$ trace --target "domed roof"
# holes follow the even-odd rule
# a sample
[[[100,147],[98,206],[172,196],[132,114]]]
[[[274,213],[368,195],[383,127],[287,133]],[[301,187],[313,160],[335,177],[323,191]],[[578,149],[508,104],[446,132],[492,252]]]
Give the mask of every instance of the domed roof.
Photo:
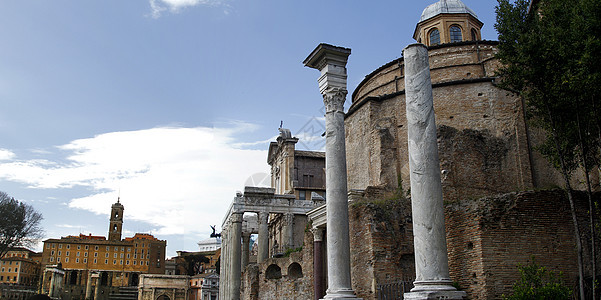
[[[440,14],[468,13],[477,18],[477,16],[474,11],[469,8],[460,0],[441,0],[437,2],[426,7],[423,12],[419,21],[420,22],[424,21]]]

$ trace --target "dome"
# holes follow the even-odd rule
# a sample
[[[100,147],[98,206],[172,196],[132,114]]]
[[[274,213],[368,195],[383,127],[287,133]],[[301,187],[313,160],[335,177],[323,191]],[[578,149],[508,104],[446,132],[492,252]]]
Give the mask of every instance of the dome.
[[[460,0],[441,0],[437,2],[426,7],[423,12],[419,21],[420,22],[424,21],[440,14],[453,14],[466,13],[470,14],[476,18],[478,18],[474,11],[469,8]]]

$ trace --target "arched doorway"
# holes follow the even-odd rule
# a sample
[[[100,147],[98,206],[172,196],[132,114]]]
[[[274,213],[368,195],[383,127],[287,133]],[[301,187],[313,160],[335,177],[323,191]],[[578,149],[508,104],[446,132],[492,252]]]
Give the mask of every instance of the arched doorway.
[[[158,297],[157,300],[170,300],[170,298],[166,295],[162,295]]]
[[[138,273],[131,273],[131,276],[129,278],[129,285],[132,286],[138,286],[139,282],[139,277]]]

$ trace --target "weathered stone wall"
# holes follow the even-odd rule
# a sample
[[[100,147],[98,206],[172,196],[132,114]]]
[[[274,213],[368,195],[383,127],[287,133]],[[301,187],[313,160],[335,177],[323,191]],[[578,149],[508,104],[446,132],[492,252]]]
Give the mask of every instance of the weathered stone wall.
[[[362,197],[352,199],[353,201],[349,206],[351,253],[352,278],[353,288],[359,297],[365,299],[377,299],[377,285],[411,279],[415,277],[413,240],[411,216],[411,207],[409,200],[399,197],[398,193],[380,189],[368,188]]]
[[[241,299],[249,300],[260,299],[276,299],[291,300],[296,299],[300,300],[313,299],[313,241],[312,234],[307,230],[304,235],[304,244],[301,251],[291,253],[288,257],[274,258],[270,258],[260,264],[252,265],[248,266],[243,277],[243,293]],[[275,272],[279,267],[279,275]]]
[[[468,294],[470,299],[499,299],[504,294],[510,294],[513,283],[519,279],[517,264],[525,264],[533,257],[540,264],[555,272],[562,271],[567,284],[575,290],[578,276],[573,228],[568,201],[561,190],[513,193],[475,200],[469,199],[446,204],[447,238],[451,276]],[[581,193],[576,202],[578,208],[580,227],[584,242],[586,274],[590,274],[590,247],[587,246],[589,233],[586,196]]]

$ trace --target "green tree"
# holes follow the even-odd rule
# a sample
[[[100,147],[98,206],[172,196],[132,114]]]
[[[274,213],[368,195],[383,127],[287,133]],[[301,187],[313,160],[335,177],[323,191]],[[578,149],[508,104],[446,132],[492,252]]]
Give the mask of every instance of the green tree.
[[[8,250],[14,247],[25,246],[31,246],[37,242],[43,235],[43,231],[39,224],[43,218],[41,214],[35,211],[34,207],[16,200],[4,192],[0,192],[0,257],[4,256]]]
[[[524,0],[498,0],[496,29],[499,33],[499,51],[497,56],[503,64],[498,74],[501,78],[500,86],[519,94],[525,102],[526,115],[530,123],[544,130],[547,134],[546,141],[537,148],[562,174],[573,220],[578,258],[580,299],[584,299],[584,277],[581,239],[570,180],[573,173],[579,166],[584,170],[587,189],[589,193],[589,219],[591,223],[593,278],[595,274],[595,238],[593,222],[594,208],[592,201],[589,174],[593,165],[599,166],[599,147],[601,143],[601,117],[598,96],[601,76],[599,62],[601,44],[599,40],[601,1],[595,0],[575,0],[571,1],[555,0],[528,1]]]
[[[571,299],[571,290],[562,283],[561,272],[558,276],[553,272],[548,270],[543,266],[539,266],[532,258],[532,261],[525,265],[519,265],[518,269],[520,273],[520,278],[513,286],[513,293],[510,297],[504,296],[502,297],[507,300],[554,300]]]

